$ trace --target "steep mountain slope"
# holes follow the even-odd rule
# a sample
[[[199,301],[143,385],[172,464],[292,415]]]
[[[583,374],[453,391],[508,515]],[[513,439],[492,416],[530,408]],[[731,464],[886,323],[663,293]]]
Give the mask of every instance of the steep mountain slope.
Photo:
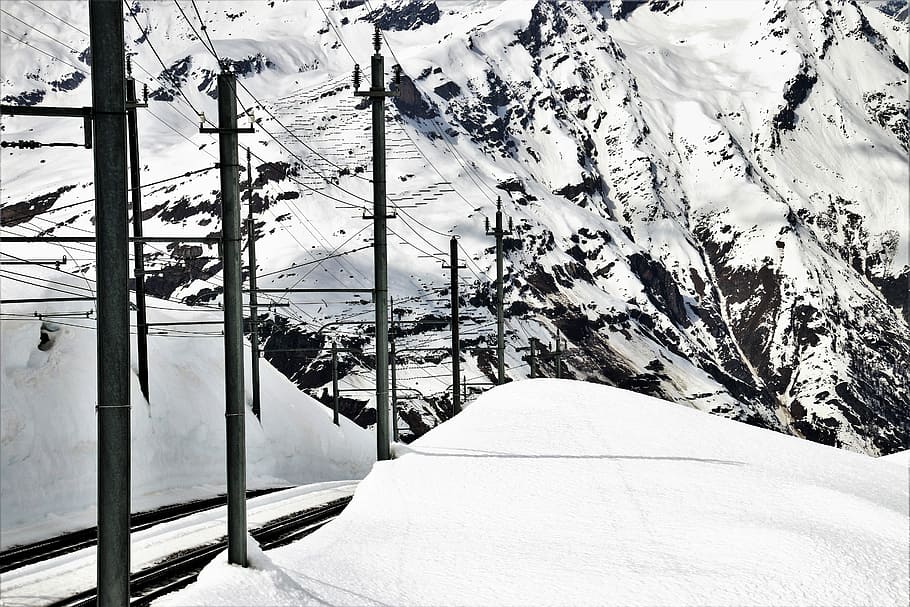
[[[446,277],[436,263],[447,258],[447,235],[456,233],[467,261],[462,355],[468,377],[492,377],[495,364],[484,346],[493,330],[493,244],[483,231],[498,196],[515,229],[506,242],[507,367],[514,380],[528,375],[520,350],[532,336],[549,342],[558,330],[570,343],[564,361],[569,376],[618,385],[765,427],[875,455],[910,447],[910,362],[908,224],[907,24],[859,2],[557,2],[342,2],[334,3],[198,3],[216,50],[242,77],[241,104],[257,108],[258,133],[243,140],[252,147],[260,287],[325,286],[369,287],[372,273],[365,209],[371,207],[369,113],[351,93],[352,61],[368,64],[373,23],[386,30],[386,53],[403,66],[402,96],[388,107],[390,200],[400,208],[390,224],[390,283],[397,317],[424,323],[405,324],[398,348],[446,346],[448,334],[429,321],[445,319]],[[194,127],[196,108],[213,117],[215,59],[198,39],[199,18],[153,3],[137,2],[125,25],[152,99],[142,122],[144,183],[171,176],[183,169],[212,166],[216,145]],[[286,352],[290,348],[325,348],[333,333],[342,345],[367,352],[341,356],[345,387],[370,387],[370,329],[352,324],[317,330],[329,321],[369,321],[369,302],[324,297],[277,310],[263,326],[266,357],[300,386],[325,399],[331,384],[327,352]],[[84,151],[4,151],[3,227],[26,234],[59,225],[58,235],[90,227],[91,206],[62,208],[83,198],[91,178]],[[11,12],[71,46],[74,52],[50,51],[74,65],[67,67],[5,36],[3,96],[16,103],[88,104],[87,85],[77,82],[86,36],[24,4]],[[209,233],[218,229],[217,180],[213,173],[171,182],[144,191],[146,233]],[[450,355],[411,351],[400,358],[401,422],[415,435],[450,415]],[[160,297],[199,303],[218,301],[220,265],[212,248],[170,247],[148,255],[157,272],[148,287]],[[375,422],[375,411],[363,391],[343,400],[347,414],[364,425]],[[4,141],[35,139],[35,120],[4,118]],[[40,123],[41,140],[79,141],[74,125]],[[4,16],[4,29],[46,50],[50,40]],[[72,24],[85,23],[84,4],[65,4],[54,11]],[[56,171],[35,171],[46,158]]]

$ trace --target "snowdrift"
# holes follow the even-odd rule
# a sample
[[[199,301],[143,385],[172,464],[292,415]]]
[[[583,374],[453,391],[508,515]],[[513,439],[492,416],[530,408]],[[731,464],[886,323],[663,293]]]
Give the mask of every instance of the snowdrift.
[[[96,461],[95,320],[83,318],[53,318],[49,350],[39,350],[43,320],[32,317],[36,305],[4,305],[0,419],[0,527],[3,547],[46,537],[64,530],[94,525],[97,481]],[[225,492],[225,459],[223,344],[219,325],[180,326],[177,333],[149,337],[150,404],[143,399],[135,372],[132,379],[132,510]],[[263,359],[261,366],[262,424],[247,410],[246,426],[248,487],[285,486],[319,481],[362,478],[375,458],[375,441],[371,434],[343,417],[339,428],[333,425],[331,411],[304,394]],[[149,303],[149,322],[219,320],[218,309],[206,312],[152,299]],[[60,297],[59,292],[43,291],[4,280],[3,297]],[[55,303],[39,305],[41,313],[48,314],[91,304]],[[248,358],[246,359],[247,403],[251,401]],[[71,277],[69,289],[79,284]]]
[[[413,605],[784,605],[907,604],[908,498],[906,470],[874,459],[763,430],[615,388],[560,380],[529,380],[497,387],[453,419],[399,452],[396,460],[379,463],[359,486],[352,504],[336,521],[301,542],[257,556],[254,569],[245,571],[220,562],[210,566],[195,585],[158,602],[164,605],[258,604]]]

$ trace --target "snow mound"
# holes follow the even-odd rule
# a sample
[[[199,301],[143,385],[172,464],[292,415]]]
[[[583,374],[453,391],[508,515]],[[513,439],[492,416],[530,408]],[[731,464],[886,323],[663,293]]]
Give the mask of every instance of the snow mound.
[[[94,318],[30,319],[35,305],[4,305],[0,371],[3,398],[0,407],[0,529],[3,548],[94,524],[96,497],[96,335]],[[143,399],[135,371],[132,380],[132,510],[140,511],[179,501],[215,495],[225,491],[224,364],[223,337],[209,325],[199,325],[169,336],[157,335],[149,337],[150,404]],[[303,393],[265,361],[261,361],[262,423],[251,414],[250,361],[246,356],[247,396],[246,434],[248,489],[294,485],[321,481],[363,478],[375,459],[375,438],[345,417],[336,428],[330,410]],[[149,303],[149,322],[218,320],[221,312],[196,310],[153,299]],[[37,294],[4,280],[3,297]],[[40,303],[40,314],[52,314],[68,303]]]
[[[884,461],[906,467],[910,466],[910,450],[906,450],[886,456],[880,458]]]
[[[378,464],[358,488],[353,502],[337,520],[301,542],[270,552],[270,558],[301,588],[294,597],[298,604],[485,605],[631,605],[908,604],[908,488],[901,470],[868,457],[810,443],[615,388],[560,380],[531,380],[508,384],[491,391],[458,416],[399,452],[399,459]],[[204,580],[159,602],[164,605],[265,604],[272,600],[276,587],[249,583],[247,575]]]

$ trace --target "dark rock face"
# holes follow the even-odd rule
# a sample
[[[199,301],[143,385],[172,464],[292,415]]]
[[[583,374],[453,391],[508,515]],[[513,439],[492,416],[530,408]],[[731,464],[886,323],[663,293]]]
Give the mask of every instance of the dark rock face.
[[[798,108],[808,97],[813,87],[817,81],[817,75],[804,65],[799,74],[789,81],[784,95],[785,105],[774,118],[773,122],[776,128],[780,130],[792,130],[795,128],[797,119],[796,112]]]
[[[683,298],[671,274],[660,264],[646,255],[635,253],[629,257],[630,268],[640,279],[651,302],[677,325],[684,328],[692,324],[688,316]]]
[[[442,98],[448,101],[461,94],[461,88],[455,83],[450,81],[438,86],[434,88],[434,92]]]
[[[13,204],[0,208],[0,226],[5,227],[12,227],[28,221],[52,208],[58,199],[65,193],[75,188],[75,185],[67,185],[61,187],[54,191],[46,194],[40,195],[23,202]]]
[[[14,96],[10,95],[4,96],[1,101],[6,104],[22,106],[31,106],[36,105],[42,101],[46,95],[45,91],[41,89],[37,89],[30,91],[26,91]]]
[[[437,23],[440,17],[439,8],[433,0],[417,0],[394,6],[385,5],[378,9],[366,15],[365,19],[372,22],[383,30],[399,31],[416,29],[425,24],[431,25]]]
[[[877,277],[872,277],[873,284],[880,290],[889,304],[900,311],[905,321],[910,325],[910,269],[905,269],[901,274],[897,276],[881,278]]]
[[[411,118],[418,119],[433,119],[438,117],[439,115],[434,106],[425,99],[420,91],[415,85],[412,79],[406,75],[402,74],[400,86],[400,95],[393,98],[393,102],[402,114]]]
[[[78,87],[86,78],[85,74],[81,72],[72,72],[72,73],[60,79],[48,83],[54,91],[71,91]]]
[[[188,56],[175,62],[167,69],[162,71],[161,75],[163,79],[171,83],[170,87],[160,87],[149,93],[149,98],[154,100],[163,101],[173,101],[179,94],[179,89],[188,81],[192,63],[191,57]]]

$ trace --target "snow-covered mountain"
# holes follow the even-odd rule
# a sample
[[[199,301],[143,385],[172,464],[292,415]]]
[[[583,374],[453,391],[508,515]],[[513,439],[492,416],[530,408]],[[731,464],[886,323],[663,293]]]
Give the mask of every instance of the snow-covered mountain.
[[[425,322],[402,325],[399,349],[448,345],[448,333],[429,321],[446,319],[448,237],[458,234],[464,262],[462,356],[469,382],[489,381],[496,365],[486,346],[493,331],[493,243],[483,228],[499,197],[515,228],[506,241],[507,368],[511,379],[528,377],[523,348],[533,336],[550,343],[558,330],[568,341],[565,375],[640,391],[742,421],[861,452],[881,455],[910,447],[910,331],[908,215],[908,25],[900,3],[824,2],[579,2],[393,1],[281,2],[241,2],[177,3],[132,2],[125,24],[136,77],[150,86],[149,108],[140,112],[143,182],[150,183],[216,163],[217,143],[198,132],[196,109],[215,117],[216,58],[206,49],[200,18],[217,52],[241,77],[240,104],[253,109],[258,132],[242,139],[253,151],[253,190],[260,287],[369,287],[371,280],[370,224],[361,217],[371,201],[369,112],[352,93],[353,63],[369,66],[374,23],[385,31],[387,63],[403,65],[402,96],[388,106],[389,198],[399,208],[390,228],[390,289],[397,318]],[[2,66],[4,103],[86,105],[90,102],[85,2],[5,3]],[[370,328],[348,324],[317,330],[328,322],[371,320],[369,301],[328,296],[274,298],[294,305],[272,311],[263,326],[266,358],[301,387],[327,402],[331,383],[328,351],[287,353],[284,349],[326,347],[334,334],[341,345],[365,352],[342,355],[343,386],[362,390],[372,386]],[[84,149],[3,149],[3,233],[79,234],[91,227],[91,177],[91,161]],[[214,170],[147,187],[143,199],[146,234],[207,234],[219,230],[218,179]],[[149,290],[159,297],[190,303],[218,302],[221,266],[213,247],[165,246],[148,251]],[[411,351],[399,357],[400,424],[418,435],[450,415],[450,355]],[[3,141],[80,142],[79,121],[3,118]],[[365,426],[376,420],[367,392],[350,392],[343,401],[346,414]],[[32,258],[55,250],[3,244],[5,254]],[[90,249],[72,247],[71,255],[90,276]]]

